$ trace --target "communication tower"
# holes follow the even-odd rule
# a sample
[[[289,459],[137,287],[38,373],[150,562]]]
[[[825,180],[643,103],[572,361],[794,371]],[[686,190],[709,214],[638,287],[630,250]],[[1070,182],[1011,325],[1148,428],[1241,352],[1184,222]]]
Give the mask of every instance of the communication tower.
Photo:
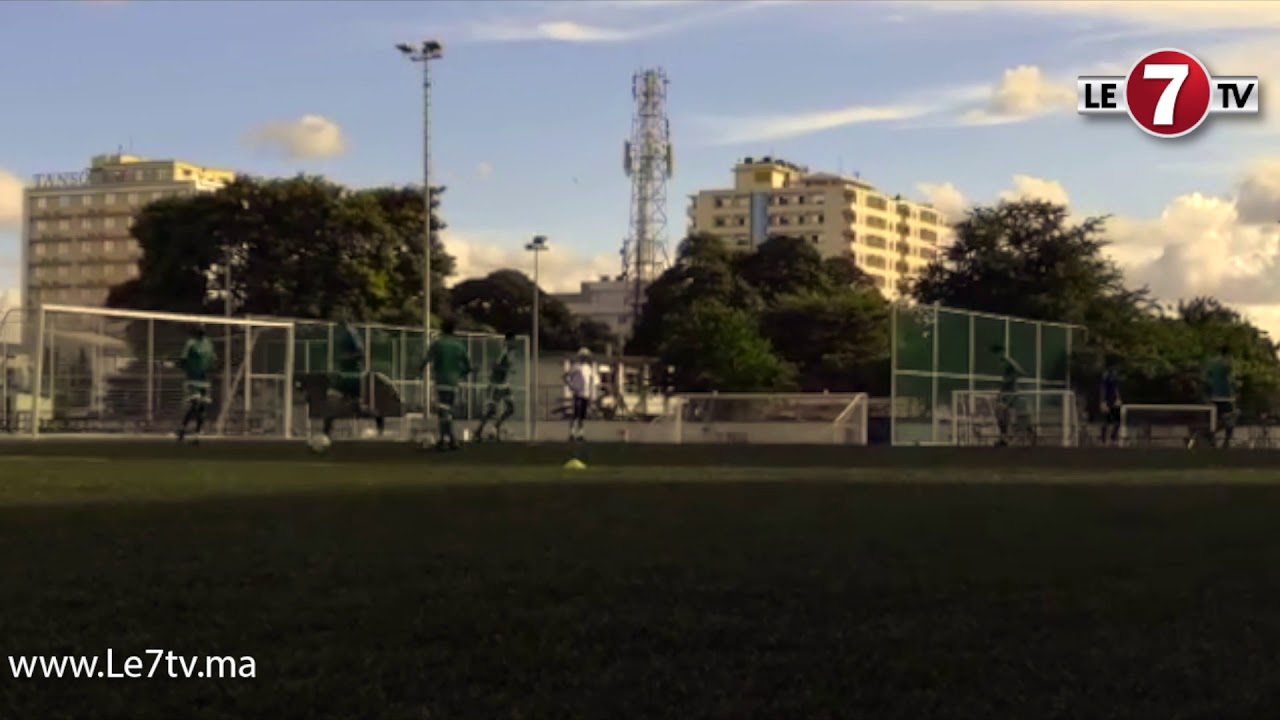
[[[624,146],[624,172],[631,179],[630,230],[622,249],[622,279],[626,281],[633,331],[639,319],[648,285],[664,271],[668,261],[666,249],[667,219],[666,209],[668,180],[673,174],[674,165],[669,120],[666,105],[668,78],[661,68],[642,70],[633,76],[632,88],[635,106],[631,136]]]

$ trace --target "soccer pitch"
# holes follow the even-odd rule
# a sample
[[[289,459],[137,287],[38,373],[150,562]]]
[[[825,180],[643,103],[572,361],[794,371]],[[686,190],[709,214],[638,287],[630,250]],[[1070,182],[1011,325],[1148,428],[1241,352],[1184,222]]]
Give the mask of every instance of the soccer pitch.
[[[4,717],[255,718],[687,718],[1264,717],[1280,685],[1271,655],[1280,640],[1280,453],[937,449],[587,446],[585,471],[562,471],[567,446],[477,446],[446,456],[378,443],[338,444],[328,456],[311,456],[301,443],[40,443],[0,443],[0,619],[6,655],[141,655],[153,647],[184,655],[253,656],[255,679],[13,679],[0,682]]]

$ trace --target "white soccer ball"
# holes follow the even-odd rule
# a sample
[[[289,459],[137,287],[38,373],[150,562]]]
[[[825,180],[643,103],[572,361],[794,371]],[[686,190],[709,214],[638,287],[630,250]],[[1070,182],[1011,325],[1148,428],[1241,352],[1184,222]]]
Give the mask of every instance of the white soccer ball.
[[[321,434],[317,434],[309,437],[308,444],[311,451],[318,454],[326,452],[331,447],[331,440],[325,435]]]

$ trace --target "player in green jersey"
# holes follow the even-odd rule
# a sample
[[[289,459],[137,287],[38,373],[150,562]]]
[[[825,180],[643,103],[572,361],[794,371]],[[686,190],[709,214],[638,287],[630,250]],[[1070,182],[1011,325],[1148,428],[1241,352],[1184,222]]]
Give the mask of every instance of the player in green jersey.
[[[429,365],[435,392],[435,408],[438,415],[439,429],[437,443],[437,450],[456,450],[460,447],[453,428],[453,412],[457,399],[457,393],[460,383],[472,374],[473,370],[466,346],[456,335],[456,323],[451,319],[445,319],[442,324],[443,334],[430,345],[420,375]]]
[[[1230,347],[1222,346],[1216,357],[1210,359],[1205,367],[1204,382],[1207,399],[1215,407],[1218,427],[1208,434],[1211,445],[1217,445],[1217,436],[1220,431],[1224,435],[1219,447],[1229,448],[1232,440],[1238,416],[1235,400],[1236,385]],[[1189,446],[1195,444],[1193,438]]]
[[[210,391],[210,377],[213,369],[216,365],[217,354],[202,325],[192,328],[190,337],[186,342],[177,361],[184,374],[183,390],[187,409],[177,433],[178,442],[182,442],[186,438],[188,426],[194,421],[195,425],[194,431],[197,436],[202,430],[207,409],[212,402]]]
[[[1007,446],[1011,438],[1011,431],[1017,426],[1021,425],[1019,414],[1019,401],[1017,395],[1018,381],[1027,375],[1020,365],[1006,351],[1003,345],[992,345],[991,351],[1000,358],[1002,369],[1002,376],[998,398],[997,421],[1000,438],[997,446]]]
[[[336,357],[337,372],[330,378],[330,387],[341,395],[341,407],[330,410],[324,420],[323,433],[327,436],[331,436],[332,427],[339,415],[344,413],[359,418],[373,418],[376,424],[378,435],[382,435],[386,423],[382,414],[363,401],[365,378],[364,366],[365,350],[360,331],[349,323],[344,323],[339,333]]]
[[[515,333],[506,333],[503,350],[490,369],[488,394],[483,417],[476,431],[477,440],[483,439],[483,433],[488,423],[494,420],[495,438],[500,440],[502,435],[502,425],[514,414],[515,408],[510,380],[517,348]],[[502,408],[502,415],[498,415],[499,404]]]

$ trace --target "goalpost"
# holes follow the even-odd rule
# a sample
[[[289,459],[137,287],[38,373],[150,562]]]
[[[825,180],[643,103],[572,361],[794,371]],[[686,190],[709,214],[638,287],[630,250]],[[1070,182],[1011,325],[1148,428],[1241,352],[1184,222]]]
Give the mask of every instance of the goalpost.
[[[1182,446],[1199,430],[1216,431],[1218,420],[1216,405],[1207,404],[1122,404],[1120,410],[1120,445],[1125,446],[1136,445],[1145,447]]]
[[[1024,439],[1028,430],[1035,444],[1053,447],[1073,447],[1078,445],[1080,429],[1075,393],[1070,390],[1022,390],[1011,393],[1004,393],[994,390],[953,390],[951,414],[952,428],[952,444],[964,446],[994,445],[1000,440],[999,419],[1003,410],[1001,395],[1011,396],[1011,411],[1009,433],[1015,440]]]
[[[220,435],[292,438],[294,375],[294,323],[288,322],[45,304],[36,313],[33,392],[51,407],[48,418],[31,424],[32,437],[45,433],[97,433],[117,435],[154,435],[174,432],[184,412],[183,374],[176,361],[194,326],[203,325],[219,357],[210,384],[214,401],[208,427]],[[276,340],[285,351],[280,354],[263,352],[264,339]]]
[[[669,425],[670,443],[811,444],[867,445],[869,397],[864,393],[795,393],[785,394],[763,393],[686,393],[671,397],[670,414],[656,422],[654,426]]]

